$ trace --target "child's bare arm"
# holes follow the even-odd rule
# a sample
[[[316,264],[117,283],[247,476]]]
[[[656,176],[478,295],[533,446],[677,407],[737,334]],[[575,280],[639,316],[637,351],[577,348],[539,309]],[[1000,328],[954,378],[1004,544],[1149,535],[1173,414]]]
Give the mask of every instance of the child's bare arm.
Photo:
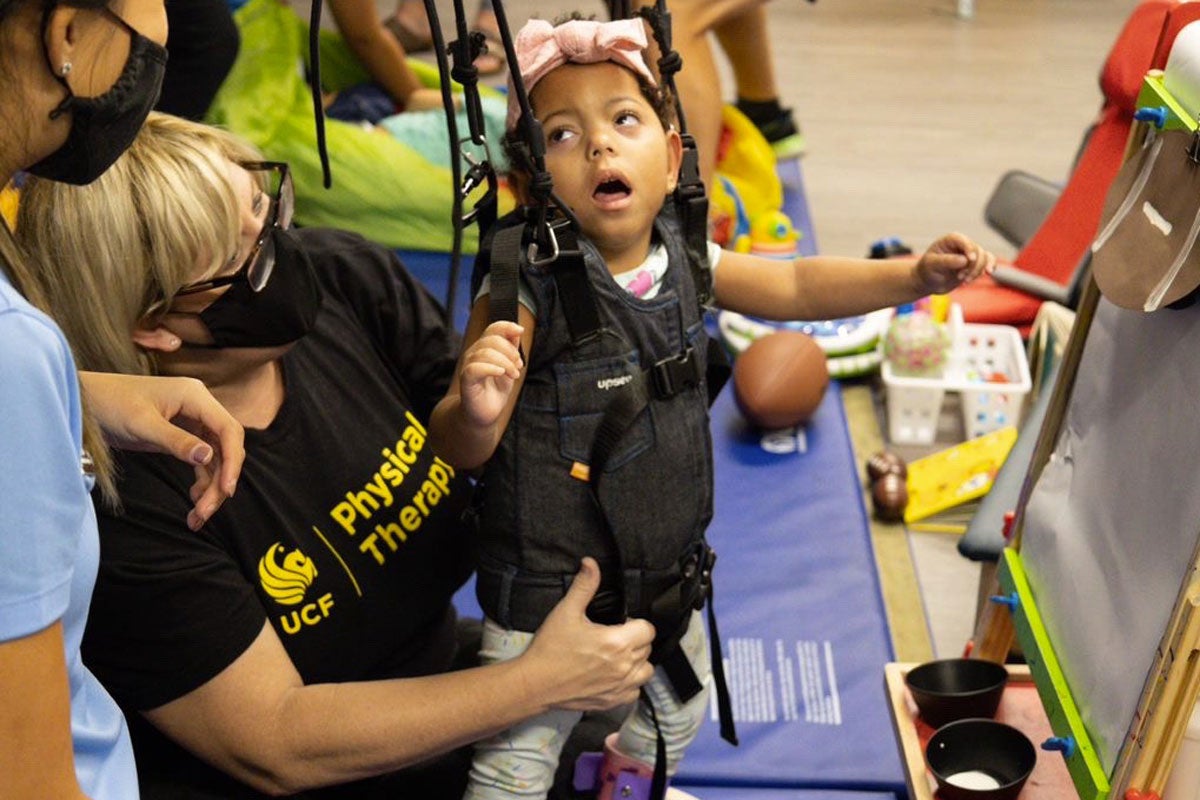
[[[517,346],[529,353],[535,321],[529,311],[522,305],[518,306],[520,323],[500,322],[489,324],[489,303],[486,295],[476,303],[471,312],[457,369],[448,392],[432,412],[429,428],[434,451],[455,466],[466,469],[478,467],[488,460],[497,446],[510,418],[524,378],[524,364]]]
[[[943,293],[994,269],[995,256],[962,234],[950,234],[939,239],[919,258],[887,259],[880,260],[823,256],[798,258],[793,261],[783,261],[724,251],[715,274],[715,294],[717,302],[722,308],[772,319],[829,319],[855,315],[917,299],[928,294]]]

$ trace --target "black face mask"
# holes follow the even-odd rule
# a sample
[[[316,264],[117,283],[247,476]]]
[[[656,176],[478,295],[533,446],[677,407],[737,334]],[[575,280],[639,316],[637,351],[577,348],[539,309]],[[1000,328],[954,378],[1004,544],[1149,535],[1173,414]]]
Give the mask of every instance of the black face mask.
[[[50,115],[53,120],[69,110],[72,114],[71,127],[67,139],[61,147],[26,170],[32,174],[47,179],[78,185],[92,182],[111,166],[133,141],[159,97],[167,56],[165,48],[143,36],[110,11],[112,18],[129,30],[131,37],[130,53],[122,72],[111,89],[94,99],[75,96],[65,79],[51,68],[52,73],[67,88],[68,96]]]
[[[274,238],[275,264],[268,281],[261,291],[255,292],[247,281],[239,280],[198,315],[213,336],[212,348],[269,347],[289,344],[300,339],[312,329],[321,304],[322,295],[311,261],[293,237],[286,231],[275,229],[269,234]]]

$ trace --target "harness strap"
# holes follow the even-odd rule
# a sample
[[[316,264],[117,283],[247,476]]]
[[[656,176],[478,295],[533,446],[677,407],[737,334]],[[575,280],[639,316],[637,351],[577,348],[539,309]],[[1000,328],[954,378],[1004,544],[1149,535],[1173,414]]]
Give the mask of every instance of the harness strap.
[[[696,289],[698,301],[703,310],[713,301],[712,274],[707,248],[708,200],[698,167],[698,153],[694,139],[690,134],[683,133],[683,148],[679,181],[674,193],[674,201],[680,217],[684,244]]]
[[[559,253],[553,269],[553,276],[570,332],[573,346],[577,347],[595,338],[601,330],[601,321],[587,273],[584,257],[574,230],[570,225],[562,225],[556,231]]]
[[[697,695],[703,687],[681,648],[677,646],[663,658],[660,664],[663,668],[672,686],[675,690],[681,702],[685,703]]]
[[[710,579],[708,586],[707,608],[706,610],[709,632],[710,660],[717,697],[720,736],[726,741],[735,746],[739,744],[733,715],[730,696],[724,670],[722,648],[715,614],[712,583]]]
[[[667,760],[665,739],[662,732],[652,700],[643,687],[640,691],[641,700],[649,711],[655,731],[656,743],[656,753],[652,779],[649,796],[650,800],[663,800],[665,796],[667,780],[666,769]]]
[[[698,561],[689,563],[685,568],[678,598],[669,598],[669,591],[652,603],[658,613],[653,614],[652,622],[657,625],[666,606],[673,600],[687,610],[700,610],[705,604],[709,637],[710,659],[717,701],[720,735],[728,742],[736,746],[738,742],[729,691],[725,675],[720,637],[714,608],[712,574],[716,559],[716,552],[704,543]],[[691,664],[684,655],[680,643],[684,631],[680,630],[658,660],[681,701],[685,703],[701,690],[702,686]]]
[[[524,223],[498,229],[492,239],[490,267],[490,321],[518,321],[518,294],[522,240],[525,230]]]

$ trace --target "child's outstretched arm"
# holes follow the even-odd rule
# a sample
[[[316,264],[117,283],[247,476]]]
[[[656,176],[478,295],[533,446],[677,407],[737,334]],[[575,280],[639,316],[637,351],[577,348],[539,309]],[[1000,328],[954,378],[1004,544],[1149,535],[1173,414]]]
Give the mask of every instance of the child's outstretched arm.
[[[429,424],[431,440],[436,453],[457,468],[470,469],[480,466],[491,457],[509,421],[525,375],[520,345],[527,354],[531,345],[535,319],[523,305],[518,306],[520,324],[504,321],[489,324],[489,299],[485,296],[476,303],[471,312],[457,369],[448,392],[433,410]]]
[[[817,256],[784,261],[723,250],[715,275],[714,289],[717,304],[726,309],[771,319],[788,320],[792,319],[811,320],[851,316],[914,300],[929,294],[944,293],[983,274],[993,272],[996,257],[963,234],[953,233],[936,240],[920,258],[872,259]]]

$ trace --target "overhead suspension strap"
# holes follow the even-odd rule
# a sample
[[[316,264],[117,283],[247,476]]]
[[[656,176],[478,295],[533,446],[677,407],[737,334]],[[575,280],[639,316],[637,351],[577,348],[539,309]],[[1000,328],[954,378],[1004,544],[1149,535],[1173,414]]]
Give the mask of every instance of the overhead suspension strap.
[[[326,139],[325,120],[321,89],[320,68],[319,33],[323,0],[313,0],[310,13],[309,44],[310,66],[310,87],[313,103],[317,145],[323,176],[323,185],[325,189],[331,188],[332,182],[331,171]]]
[[[534,230],[530,245],[529,262],[536,266],[549,264],[557,258],[559,249],[550,217],[550,204],[552,200],[559,212],[578,230],[578,221],[569,206],[561,201],[554,192],[552,179],[545,165],[545,136],[541,125],[534,115],[521,74],[515,46],[502,0],[495,0],[493,4],[512,82],[512,90],[521,112],[517,125],[519,139],[518,148],[532,174],[530,194],[534,202],[531,222]]]
[[[453,320],[462,254],[463,233],[466,226],[478,221],[480,241],[496,220],[498,200],[498,180],[485,136],[482,109],[478,85],[478,70],[473,63],[486,49],[485,38],[482,33],[468,31],[463,0],[455,0],[456,39],[447,46],[444,41],[434,0],[423,0],[430,24],[450,147],[451,178],[454,191],[452,210],[453,237],[445,307],[447,318]],[[452,81],[458,82],[463,88],[462,99],[468,123],[468,135],[464,138],[459,135]],[[463,213],[463,201],[477,189],[486,184],[486,190],[470,212]],[[464,160],[469,166],[466,176],[461,173]],[[453,60],[453,68],[448,63],[448,54]]]
[[[638,14],[647,21],[660,53],[657,64],[661,82],[673,99],[682,143],[682,156],[677,187],[674,193],[675,205],[684,234],[683,239],[700,304],[706,308],[712,301],[712,279],[707,250],[708,232],[708,198],[699,170],[698,148],[687,128],[686,117],[675,83],[675,76],[682,67],[682,58],[672,45],[671,14],[665,0],[656,0],[655,7],[643,7]]]

